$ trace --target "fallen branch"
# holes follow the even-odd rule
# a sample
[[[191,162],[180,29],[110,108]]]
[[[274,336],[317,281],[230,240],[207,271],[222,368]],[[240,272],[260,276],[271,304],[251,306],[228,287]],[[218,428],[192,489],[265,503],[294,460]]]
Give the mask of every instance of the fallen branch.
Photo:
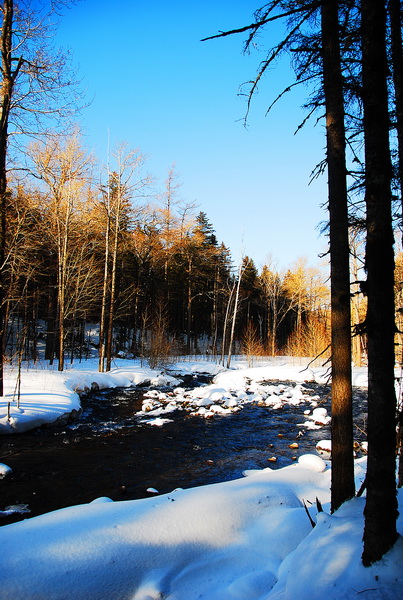
[[[311,525],[313,529],[316,525],[315,521],[313,520],[309,512],[304,500],[303,501],[303,505],[309,520],[311,524]]]

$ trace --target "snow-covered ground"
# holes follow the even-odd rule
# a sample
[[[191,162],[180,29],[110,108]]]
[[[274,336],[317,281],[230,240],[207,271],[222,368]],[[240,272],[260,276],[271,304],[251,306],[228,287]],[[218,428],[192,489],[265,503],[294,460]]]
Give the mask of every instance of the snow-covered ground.
[[[402,598],[403,580],[403,548],[402,537],[382,561],[365,570],[361,565],[364,497],[345,503],[333,516],[329,514],[330,490],[330,467],[313,448],[311,453],[300,457],[297,463],[278,470],[265,469],[247,472],[242,479],[184,490],[140,500],[113,502],[106,498],[97,498],[91,503],[60,510],[0,528],[0,596],[1,600],[197,600],[334,600],[355,598],[397,600]],[[93,361],[76,364],[63,373],[39,365],[22,371],[20,406],[14,401],[15,373],[7,372],[7,395],[0,404],[0,426],[2,433],[21,431],[61,418],[80,408],[78,392],[93,387],[125,387],[148,381],[151,385],[176,384],[175,374],[203,371],[216,375],[213,384],[189,396],[183,389],[168,395],[157,390],[150,394],[143,412],[156,421],[175,406],[204,415],[210,411],[215,418],[225,418],[225,410],[241,410],[244,401],[260,401],[273,409],[278,402],[300,403],[306,381],[324,382],[328,374],[321,368],[305,370],[285,359],[277,359],[252,369],[238,360],[230,371],[219,368],[213,362],[199,363],[185,361],[170,367],[170,375],[147,369],[134,362],[117,361],[111,373],[99,374]],[[285,386],[261,386],[266,379],[293,380],[303,384],[292,391]],[[365,476],[365,457],[356,461],[357,488]],[[355,385],[366,385],[366,375],[364,369],[354,372]],[[7,465],[0,465],[0,476],[7,482]],[[304,504],[317,525],[312,529]],[[398,531],[403,535],[403,518],[399,516]],[[316,498],[321,502],[324,512],[317,513]],[[315,398],[311,398],[311,417],[315,408]],[[403,497],[399,489],[401,513]],[[10,418],[6,413],[10,401]]]
[[[267,400],[267,388],[258,387],[260,382],[270,380],[324,383],[328,381],[328,370],[322,367],[307,368],[293,360],[282,357],[276,357],[265,361],[261,361],[259,367],[248,368],[245,360],[233,359],[233,368],[229,370],[219,366],[213,361],[183,361],[170,365],[168,374],[160,370],[153,370],[140,365],[139,361],[119,359],[114,361],[112,370],[107,373],[99,373],[96,359],[67,364],[64,372],[58,372],[55,365],[51,369],[47,363],[41,362],[22,369],[19,402],[17,395],[17,369],[6,368],[5,383],[5,396],[0,399],[0,434],[5,433],[23,432],[43,424],[66,418],[74,411],[80,411],[79,393],[96,388],[128,387],[148,383],[154,387],[179,384],[174,375],[179,375],[203,372],[215,376],[214,383],[201,391],[194,392],[193,399],[197,400],[198,393],[206,401],[198,403],[199,407],[212,405],[216,402],[224,408],[236,408],[241,406],[247,392],[250,400],[259,400],[257,396],[265,395],[264,401],[268,400],[267,405],[274,406],[279,399]],[[366,387],[367,381],[366,368],[354,369],[354,385]],[[180,388],[175,392],[175,402],[183,407],[189,404],[189,395],[181,395]],[[172,398],[156,392],[155,398],[162,400],[165,405],[170,403],[172,408]],[[293,402],[298,404],[298,399],[295,395]]]

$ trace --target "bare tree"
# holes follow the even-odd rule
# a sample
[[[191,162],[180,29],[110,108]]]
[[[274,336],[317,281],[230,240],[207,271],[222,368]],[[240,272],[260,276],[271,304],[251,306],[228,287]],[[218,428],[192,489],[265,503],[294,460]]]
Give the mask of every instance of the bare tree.
[[[117,263],[120,238],[123,232],[128,230],[133,213],[133,207],[130,199],[145,193],[145,190],[150,183],[150,177],[141,175],[141,171],[145,158],[137,149],[133,150],[128,149],[126,143],[118,145],[113,155],[114,163],[114,169],[110,172],[108,167],[108,181],[103,190],[103,204],[105,216],[105,249],[104,272],[99,345],[99,370],[104,371],[106,358],[106,370],[109,371],[111,367],[112,342],[115,307]]]
[[[263,349],[257,328],[252,322],[253,321],[249,320],[244,330],[242,337],[242,352],[246,355],[249,367],[253,367],[253,361],[254,357],[264,355]]]
[[[4,339],[3,308],[5,291],[1,275],[5,257],[7,170],[10,134],[15,132],[28,134],[42,131],[49,119],[70,115],[76,106],[69,93],[74,89],[68,58],[65,54],[54,51],[49,40],[53,27],[51,16],[55,14],[56,2],[52,2],[52,10],[50,15],[33,8],[30,2],[22,0],[17,3],[12,0],[4,0],[0,8],[2,19],[0,37],[1,63],[0,112],[0,395],[3,395],[3,361]],[[9,131],[11,122],[14,131]]]
[[[38,175],[45,185],[50,197],[49,208],[50,229],[55,246],[57,259],[57,279],[58,367],[61,372],[64,368],[64,353],[67,292],[72,242],[72,229],[75,223],[75,215],[82,201],[83,187],[87,182],[91,165],[91,158],[80,145],[78,135],[74,134],[65,141],[58,138],[51,138],[46,144],[36,143],[31,148],[31,156]]]
[[[267,304],[267,330],[270,353],[273,357],[276,353],[277,337],[278,328],[288,311],[286,308],[290,306],[283,292],[283,276],[268,265],[264,265],[261,275],[261,283]]]
[[[355,366],[362,367],[362,358],[366,351],[365,337],[361,325],[365,318],[366,300],[363,296],[361,288],[362,282],[362,274],[364,267],[364,259],[363,248],[365,240],[360,229],[350,227],[350,251],[351,293],[352,297],[351,301],[352,323],[353,336],[352,339],[352,361]]]
[[[240,264],[238,270],[238,275],[236,285],[234,300],[234,304],[231,322],[230,336],[226,366],[229,368],[230,366],[233,347],[234,341],[234,335],[236,320],[237,315],[239,306],[239,299],[241,282],[243,274],[248,264],[248,259],[243,259]]]

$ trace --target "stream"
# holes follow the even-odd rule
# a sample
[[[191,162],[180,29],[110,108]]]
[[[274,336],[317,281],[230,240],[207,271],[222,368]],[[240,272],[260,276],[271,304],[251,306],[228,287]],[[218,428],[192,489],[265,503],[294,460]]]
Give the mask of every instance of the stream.
[[[14,471],[0,482],[0,511],[11,505],[26,505],[26,513],[15,513],[0,520],[0,526],[72,505],[90,502],[104,495],[115,501],[150,497],[154,492],[167,493],[178,487],[186,488],[238,478],[247,469],[280,468],[292,463],[302,454],[315,451],[316,442],[323,439],[330,439],[330,427],[326,426],[316,430],[307,430],[297,425],[303,421],[304,404],[275,410],[255,404],[246,404],[239,413],[207,419],[178,410],[168,416],[173,420],[160,427],[143,423],[135,413],[141,409],[144,394],[149,388],[126,388],[94,392],[82,398],[83,412],[79,421],[63,426],[45,427],[22,434],[2,436],[2,461]],[[363,439],[361,431],[365,426],[366,390],[355,389],[355,411],[356,437]],[[322,397],[322,405],[330,411],[329,387],[309,384]],[[290,444],[298,444],[297,448],[290,448]]]

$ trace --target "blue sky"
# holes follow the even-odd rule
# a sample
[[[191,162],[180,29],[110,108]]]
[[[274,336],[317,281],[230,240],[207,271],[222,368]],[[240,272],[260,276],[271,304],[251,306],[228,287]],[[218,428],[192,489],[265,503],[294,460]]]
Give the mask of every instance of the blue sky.
[[[112,144],[124,141],[147,156],[147,170],[163,184],[173,163],[182,183],[181,196],[188,202],[196,202],[207,215],[215,229],[218,239],[230,247],[235,263],[243,253],[251,257],[260,268],[270,255],[279,268],[286,268],[301,256],[306,256],[311,265],[318,265],[317,255],[326,250],[326,238],[319,235],[318,224],[326,218],[326,212],[321,206],[326,200],[326,176],[308,186],[310,172],[322,158],[325,141],[323,127],[310,125],[295,136],[294,132],[304,115],[301,106],[307,93],[306,88],[292,93],[277,105],[269,116],[265,116],[266,109],[277,93],[293,79],[287,60],[266,77],[252,106],[247,129],[242,123],[246,108],[245,98],[239,95],[239,85],[253,77],[264,52],[255,51],[249,56],[242,53],[244,34],[205,42],[199,40],[220,31],[253,22],[252,13],[259,6],[250,0],[204,0],[172,1],[123,0],[113,3],[102,0],[81,0],[63,14],[58,31],[56,43],[71,50],[90,104],[83,114],[83,128],[87,144],[101,160],[106,161],[108,133]],[[262,36],[260,42],[263,50],[269,40]]]

